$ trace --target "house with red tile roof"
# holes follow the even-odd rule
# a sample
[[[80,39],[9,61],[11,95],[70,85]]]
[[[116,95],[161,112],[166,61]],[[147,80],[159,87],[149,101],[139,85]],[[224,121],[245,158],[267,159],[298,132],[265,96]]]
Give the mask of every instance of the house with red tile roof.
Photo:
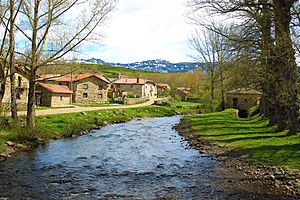
[[[36,105],[39,106],[58,107],[71,105],[72,101],[72,97],[73,91],[71,91],[68,87],[60,85],[41,83],[37,83],[36,88]]]
[[[72,100],[75,103],[104,103],[108,101],[108,90],[110,87],[111,83],[109,79],[104,76],[100,75],[96,73],[82,73],[80,74],[70,74],[55,78],[49,80],[50,82],[58,84],[63,86],[67,86],[69,89],[73,91]]]
[[[130,93],[137,95],[137,97],[144,98],[157,98],[157,86],[155,82],[153,81],[140,78],[121,78],[113,82],[113,86],[114,90],[115,91],[122,95],[122,96],[127,94]]]

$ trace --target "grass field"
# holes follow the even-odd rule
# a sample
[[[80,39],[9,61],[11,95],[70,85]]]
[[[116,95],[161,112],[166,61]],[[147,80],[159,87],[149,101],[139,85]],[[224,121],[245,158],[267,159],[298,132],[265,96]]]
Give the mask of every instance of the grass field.
[[[235,110],[230,109],[219,113],[214,113],[198,116],[186,117],[184,120],[188,122],[197,135],[214,143],[224,147],[230,151],[235,151],[242,152],[244,156],[248,156],[256,163],[263,163],[271,165],[285,166],[289,168],[300,169],[300,134],[293,136],[286,136],[287,132],[276,132],[276,127],[267,127],[268,121],[261,116],[256,116],[249,118],[242,119],[235,116]]]

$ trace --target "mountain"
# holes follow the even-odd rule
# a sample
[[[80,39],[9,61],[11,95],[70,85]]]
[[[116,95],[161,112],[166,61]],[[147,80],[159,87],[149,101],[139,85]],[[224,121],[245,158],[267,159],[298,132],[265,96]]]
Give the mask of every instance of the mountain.
[[[137,62],[125,64],[121,63],[109,63],[102,60],[100,59],[92,58],[90,59],[82,60],[89,63],[91,63],[104,64],[114,66],[129,68],[134,69],[142,70],[146,71],[159,72],[173,73],[180,72],[191,72],[195,70],[198,67],[196,63],[190,62],[171,63],[168,61],[160,59],[143,61],[141,62]]]

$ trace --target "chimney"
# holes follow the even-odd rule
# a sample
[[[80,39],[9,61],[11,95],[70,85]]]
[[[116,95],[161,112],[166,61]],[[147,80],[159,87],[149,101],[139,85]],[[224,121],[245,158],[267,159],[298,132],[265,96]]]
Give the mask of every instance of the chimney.
[[[138,84],[140,80],[138,79],[140,78],[137,78],[137,82]]]

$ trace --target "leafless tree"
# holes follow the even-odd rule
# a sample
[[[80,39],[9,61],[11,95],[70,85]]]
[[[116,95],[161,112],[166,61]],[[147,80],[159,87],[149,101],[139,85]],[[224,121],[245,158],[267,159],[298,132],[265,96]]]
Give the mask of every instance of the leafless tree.
[[[16,52],[19,56],[23,57],[24,63],[29,69],[30,73],[27,112],[27,126],[35,126],[34,118],[35,102],[35,89],[37,73],[37,70],[41,67],[49,65],[62,58],[72,51],[79,47],[79,45],[91,38],[95,39],[95,35],[104,23],[107,18],[116,6],[117,0],[91,0],[87,1],[79,0],[24,0],[22,7],[20,19],[22,20],[22,24],[16,27],[23,35],[26,40],[26,48],[18,48]],[[77,9],[81,10],[79,13]]]

